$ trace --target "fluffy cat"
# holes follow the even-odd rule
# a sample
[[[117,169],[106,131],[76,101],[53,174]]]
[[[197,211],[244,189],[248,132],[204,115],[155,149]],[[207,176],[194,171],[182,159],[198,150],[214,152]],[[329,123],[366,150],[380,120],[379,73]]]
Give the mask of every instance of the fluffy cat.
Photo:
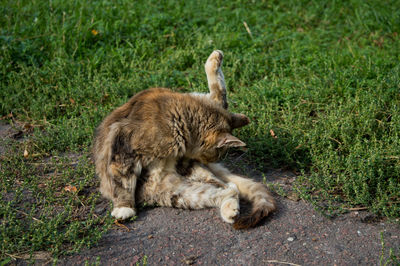
[[[234,174],[220,164],[214,162],[230,147],[239,147],[247,145],[231,134],[232,130],[249,124],[249,120],[246,116],[229,112],[224,78],[221,68],[223,56],[222,51],[214,51],[207,60],[205,66],[210,94],[186,94],[178,93],[162,88],[149,89],[136,94],[126,103],[107,116],[98,128],[93,151],[97,174],[100,179],[100,192],[114,203],[112,214],[116,219],[126,219],[135,215],[135,202],[143,202],[165,206],[188,209],[199,209],[209,207],[219,207],[223,220],[228,223],[233,223],[235,229],[246,228],[253,226],[275,209],[275,202],[264,185]],[[252,210],[249,215],[239,216],[239,197],[252,203]]]

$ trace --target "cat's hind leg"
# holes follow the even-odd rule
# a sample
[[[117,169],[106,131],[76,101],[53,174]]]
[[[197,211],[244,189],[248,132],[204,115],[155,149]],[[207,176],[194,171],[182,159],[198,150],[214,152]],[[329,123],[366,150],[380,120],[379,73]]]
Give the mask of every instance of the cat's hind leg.
[[[210,92],[209,97],[214,101],[222,105],[222,107],[226,109],[228,108],[227,95],[225,81],[222,69],[223,53],[219,50],[214,50],[210,55],[207,60],[205,64],[205,71],[207,76],[208,84]]]
[[[246,216],[241,217],[235,221],[234,226],[235,229],[242,229],[251,227],[256,225],[258,222],[276,209],[276,205],[275,201],[265,186],[262,184],[241,176],[233,174],[227,169],[220,164],[212,163],[207,165],[207,166],[216,176],[220,178],[224,181],[234,183],[237,187],[239,191],[241,197],[251,202],[253,206],[250,214]]]
[[[205,166],[196,162],[191,169],[191,174],[186,177],[190,180],[207,184],[211,184],[215,186],[220,188],[231,189],[239,193],[237,186],[233,183],[230,182],[228,183],[223,182],[222,180],[218,178]],[[224,220],[229,223],[233,223],[235,221],[233,220],[239,213],[239,202],[237,197],[232,198],[227,198],[221,203],[220,208],[221,215]]]
[[[224,182],[213,174],[207,167],[202,164],[195,162],[192,166],[190,170],[190,174],[186,175],[185,177],[190,180],[192,181],[204,183],[212,184],[215,186],[223,188],[227,188],[228,184]]]
[[[145,182],[140,186],[138,198],[150,204],[157,204],[161,206],[165,206],[186,209],[201,209],[211,207],[219,207],[223,220],[228,223],[233,223],[235,218],[239,213],[239,194],[236,185],[232,184],[225,187],[221,187],[214,184],[208,183],[197,182],[181,176],[175,173],[162,173],[159,175],[153,176],[150,174]]]

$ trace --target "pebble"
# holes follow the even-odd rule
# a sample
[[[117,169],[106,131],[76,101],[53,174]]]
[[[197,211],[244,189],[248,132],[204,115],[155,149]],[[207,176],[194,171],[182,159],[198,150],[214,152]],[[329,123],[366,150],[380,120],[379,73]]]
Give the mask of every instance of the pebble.
[[[294,237],[290,237],[286,239],[290,242],[293,242],[294,241]]]

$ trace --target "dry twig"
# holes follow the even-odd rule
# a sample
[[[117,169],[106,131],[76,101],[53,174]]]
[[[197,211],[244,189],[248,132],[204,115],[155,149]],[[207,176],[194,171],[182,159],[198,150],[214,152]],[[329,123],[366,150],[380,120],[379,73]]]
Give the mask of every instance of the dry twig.
[[[280,261],[276,260],[268,260],[264,262],[271,263],[286,264],[294,266],[301,266],[301,265],[293,263]]]
[[[26,216],[30,216],[28,214],[20,210],[15,210],[18,212]],[[42,223],[44,222],[32,216],[31,218],[36,221]]]
[[[250,36],[252,39],[253,37],[252,33],[250,29],[245,21],[243,21],[244,26],[246,30]]]

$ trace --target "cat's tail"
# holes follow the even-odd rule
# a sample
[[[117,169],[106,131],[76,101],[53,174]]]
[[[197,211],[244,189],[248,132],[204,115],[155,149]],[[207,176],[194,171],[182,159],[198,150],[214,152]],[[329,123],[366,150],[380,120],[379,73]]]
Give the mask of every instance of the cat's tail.
[[[99,126],[93,150],[94,159],[96,168],[96,173],[100,179],[100,190],[101,194],[107,198],[111,199],[114,193],[114,187],[112,177],[112,172],[110,168],[112,152],[113,145],[118,134],[120,130],[119,123],[115,123],[108,127],[105,127],[103,124]]]
[[[235,221],[233,225],[234,229],[245,229],[256,226],[261,220],[267,216],[273,211],[276,209],[275,202],[268,192],[265,192],[268,194],[264,194],[264,196],[259,199],[252,201],[252,208],[251,213],[244,216],[239,216]]]

